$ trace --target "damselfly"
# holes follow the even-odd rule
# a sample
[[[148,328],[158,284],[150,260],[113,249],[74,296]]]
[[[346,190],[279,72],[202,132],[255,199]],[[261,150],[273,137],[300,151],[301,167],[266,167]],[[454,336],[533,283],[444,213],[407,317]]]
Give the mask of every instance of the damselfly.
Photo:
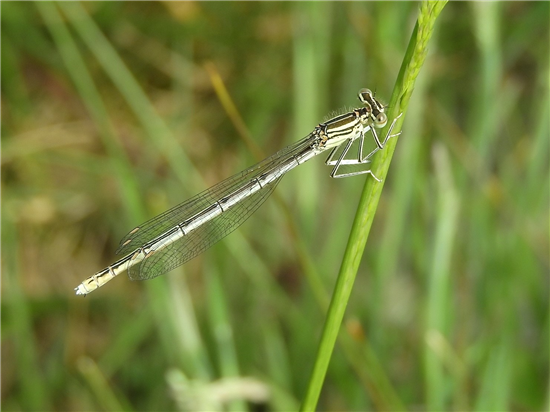
[[[329,176],[338,178],[369,173],[377,180],[371,170],[364,167],[378,150],[383,149],[391,134],[397,118],[393,120],[385,137],[380,139],[376,130],[385,126],[388,120],[383,106],[369,89],[361,89],[357,95],[363,106],[319,124],[308,136],[255,165],[223,181],[177,206],[133,229],[121,241],[116,254],[127,254],[123,258],[83,281],[75,290],[77,295],[85,295],[105,284],[123,271],[127,271],[131,280],[143,280],[157,277],[192,259],[237,228],[263,203],[286,173],[295,167],[326,151],[331,151],[325,164],[334,166]],[[375,149],[363,155],[365,135],[369,132],[374,137]],[[352,158],[345,157],[355,141],[358,141],[358,153]],[[353,170],[347,173],[341,170],[341,166],[351,166]]]

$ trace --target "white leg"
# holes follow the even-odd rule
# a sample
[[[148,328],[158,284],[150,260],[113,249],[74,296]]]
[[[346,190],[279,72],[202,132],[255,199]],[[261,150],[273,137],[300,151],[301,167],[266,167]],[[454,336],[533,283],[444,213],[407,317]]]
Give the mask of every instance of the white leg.
[[[332,178],[340,178],[354,176],[364,174],[371,174],[376,181],[381,182],[381,180],[374,175],[370,169],[366,170],[362,170],[346,173],[337,173],[340,166],[343,165],[363,165],[370,162],[370,158],[378,151],[384,148],[388,140],[392,137],[400,136],[401,132],[392,135],[391,133],[397,120],[401,117],[402,113],[394,119],[383,141],[381,142],[374,128],[371,128],[370,130],[378,147],[371,151],[367,156],[363,157],[363,152],[364,134],[359,139],[359,144],[358,157],[355,159],[343,159],[349,150],[353,142],[352,140],[347,141],[346,145],[341,154],[337,160],[333,159],[338,148],[334,148],[329,155],[326,161],[326,165],[335,165],[330,175]]]

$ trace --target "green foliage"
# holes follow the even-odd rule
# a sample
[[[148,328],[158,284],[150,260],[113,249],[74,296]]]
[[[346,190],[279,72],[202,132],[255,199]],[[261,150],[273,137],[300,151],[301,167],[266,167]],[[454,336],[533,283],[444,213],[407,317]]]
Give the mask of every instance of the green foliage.
[[[261,407],[284,411],[297,409],[314,383],[321,392],[318,410],[542,410],[548,400],[548,289],[549,131],[548,2],[449,3],[433,25],[442,3],[361,2],[90,2],[86,3],[6,2],[2,3],[2,410],[239,410]],[[244,226],[189,264],[155,280],[134,283],[121,276],[85,299],[72,295],[74,286],[113,261],[118,240],[135,225],[257,161],[260,148],[265,156],[306,135],[331,111],[356,105],[355,95],[362,86],[377,90],[377,97],[389,103],[389,117],[407,111],[397,124],[404,133],[377,155],[372,166],[384,184],[360,177],[332,181],[322,159],[311,160],[285,177],[273,196]],[[330,301],[347,263],[353,262],[347,297],[339,302],[344,325],[337,336],[339,318],[325,354],[326,379],[310,379]]]

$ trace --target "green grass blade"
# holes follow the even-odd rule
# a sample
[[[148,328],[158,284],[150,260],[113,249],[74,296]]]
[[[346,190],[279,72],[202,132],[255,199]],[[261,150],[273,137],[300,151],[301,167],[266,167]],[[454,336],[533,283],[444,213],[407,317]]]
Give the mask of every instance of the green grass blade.
[[[120,143],[116,137],[115,129],[109,117],[107,109],[79,50],[72,36],[53,3],[39,1],[36,5],[50,32],[70,76],[83,102],[86,106],[95,123],[99,126],[102,142],[109,154],[114,175],[118,178],[118,186],[122,193],[121,197],[130,216],[130,221],[143,220],[145,216],[139,192],[138,184],[132,172],[130,163]]]
[[[502,411],[509,410],[511,389],[511,370],[514,363],[509,361],[514,355],[510,350],[508,341],[503,341],[496,345],[491,351],[487,364],[483,373],[478,398],[473,410],[481,412],[498,411]]]
[[[2,230],[1,234],[3,247],[2,256],[3,289],[10,291],[9,295],[2,296],[5,307],[2,314],[3,347],[4,353],[13,354],[18,361],[19,373],[18,385],[21,398],[19,406],[24,410],[51,410],[50,383],[45,379],[44,372],[40,370],[38,361],[40,357],[39,344],[34,338],[30,302],[26,299],[21,279],[16,275],[20,272],[17,257],[20,253],[19,234],[15,225],[10,221],[5,207],[2,211]],[[10,330],[6,334],[6,329]]]
[[[208,286],[208,303],[210,322],[216,344],[221,378],[234,378],[239,377],[240,373],[237,352],[235,347],[233,327],[228,315],[228,308],[226,294],[218,271],[213,269],[208,271],[207,288]],[[248,411],[247,406],[243,399],[235,399],[228,403],[228,411]]]
[[[119,411],[129,411],[133,410],[129,402],[119,394],[115,394],[109,383],[96,363],[90,358],[84,357],[79,359],[77,366],[85,380],[87,381],[99,404],[103,406],[104,410]]]
[[[80,3],[58,3],[63,11],[69,18],[73,26],[101,64],[104,70],[115,84],[149,136],[162,151],[169,162],[172,169],[182,182],[188,182],[190,177],[195,181],[200,181],[198,174],[194,168],[189,167],[190,163],[185,151],[179,146],[168,126],[153,108],[146,94],[132,73],[94,21],[87,13]]]
[[[324,379],[338,333],[345,311],[374,217],[383,186],[373,179],[367,179],[359,204],[327,316],[315,364],[306,395],[301,406],[301,411],[311,411],[315,410]],[[413,90],[416,78],[424,62],[427,51],[427,45],[432,33],[435,20],[443,8],[446,2],[426,1],[421,4],[419,17],[403,62],[392,96],[388,118],[392,119],[400,113],[405,113]],[[386,177],[390,162],[397,142],[397,137],[389,140],[386,148],[374,160],[372,169],[375,175],[382,179]],[[395,126],[394,133],[398,133],[401,129],[404,116],[400,117]]]
[[[438,179],[438,194],[439,194],[436,225],[430,272],[428,282],[428,295],[425,338],[428,342],[425,355],[426,383],[426,397],[429,410],[444,410],[446,406],[446,396],[448,384],[443,365],[445,350],[442,345],[432,344],[436,342],[445,341],[449,324],[450,301],[449,294],[451,267],[451,259],[457,228],[457,218],[459,207],[459,199],[455,189],[449,159],[444,147],[437,145],[434,151],[434,158],[436,175]]]

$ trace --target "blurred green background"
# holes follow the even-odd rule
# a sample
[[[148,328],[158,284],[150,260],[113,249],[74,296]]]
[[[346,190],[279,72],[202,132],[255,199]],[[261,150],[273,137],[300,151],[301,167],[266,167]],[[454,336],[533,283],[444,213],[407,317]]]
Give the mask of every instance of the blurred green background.
[[[112,2],[66,3],[2,2],[2,380],[2,409],[7,411],[94,410],[218,410],[287,411],[298,407],[307,387],[325,314],[365,177],[332,180],[321,158],[290,172],[264,206],[240,229],[191,262],[165,276],[145,282],[131,282],[123,275],[84,299],[73,295],[77,284],[117,259],[114,253],[120,238],[133,227],[259,160],[247,136],[267,155],[305,136],[332,111],[357,105],[356,94],[361,87],[376,89],[379,99],[388,101],[417,16],[418,3],[332,2]],[[415,89],[322,394],[318,410],[422,410],[533,411],[548,408],[549,130],[549,2],[473,3],[449,3],[441,14]],[[229,94],[220,100],[220,83]],[[228,110],[228,95],[237,110]]]

